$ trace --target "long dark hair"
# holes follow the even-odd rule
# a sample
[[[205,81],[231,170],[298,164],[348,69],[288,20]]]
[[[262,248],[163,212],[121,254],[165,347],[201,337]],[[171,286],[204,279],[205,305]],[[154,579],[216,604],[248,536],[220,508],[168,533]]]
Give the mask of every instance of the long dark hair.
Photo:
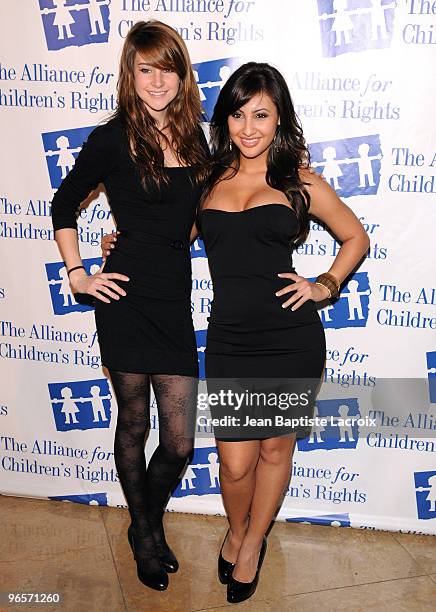
[[[299,230],[294,242],[296,244],[303,242],[307,236],[309,228],[309,218],[308,211],[310,203],[310,197],[299,175],[299,169],[310,166],[310,154],[304,138],[302,128],[296,113],[286,81],[278,70],[266,63],[249,62],[238,68],[229,78],[220,92],[211,121],[210,128],[213,168],[206,182],[202,199],[203,203],[218,182],[234,177],[240,168],[240,153],[236,146],[230,147],[230,139],[228,125],[228,117],[242,107],[256,94],[264,93],[269,95],[277,108],[280,120],[276,135],[268,151],[266,179],[268,185],[284,193],[295,210],[299,224]],[[234,170],[223,180],[223,174],[230,168]]]
[[[134,64],[136,53],[140,53],[150,65],[160,69],[173,69],[181,80],[178,94],[168,107],[167,118],[171,133],[171,144],[180,162],[186,165],[198,165],[199,179],[205,178],[200,175],[205,172],[207,161],[204,148],[200,143],[200,122],[202,118],[202,111],[199,93],[186,45],[180,35],[172,28],[166,24],[155,20],[137,22],[129,31],[122,50],[117,88],[118,92],[116,116],[122,119],[126,126],[131,157],[136,162],[144,188],[147,176],[159,184],[166,183],[168,179],[163,170],[164,162],[164,155],[159,144],[159,138],[165,137],[158,129],[153,119],[135,90],[134,79]]]

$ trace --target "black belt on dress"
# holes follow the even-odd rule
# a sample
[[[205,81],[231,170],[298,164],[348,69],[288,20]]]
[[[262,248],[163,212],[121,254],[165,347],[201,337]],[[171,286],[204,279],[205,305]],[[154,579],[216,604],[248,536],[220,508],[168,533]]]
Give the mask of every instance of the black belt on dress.
[[[141,242],[145,244],[154,244],[158,245],[169,246],[177,250],[182,250],[190,247],[189,242],[178,239],[174,239],[164,236],[153,234],[148,234],[148,233],[135,230],[127,230],[119,229],[120,237],[124,236],[128,238],[130,237]]]

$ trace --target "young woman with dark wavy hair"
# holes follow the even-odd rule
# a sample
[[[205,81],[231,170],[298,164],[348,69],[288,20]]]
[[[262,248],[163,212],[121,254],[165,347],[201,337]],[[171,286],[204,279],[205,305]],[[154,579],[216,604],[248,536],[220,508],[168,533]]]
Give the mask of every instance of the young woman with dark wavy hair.
[[[198,368],[196,344],[191,315],[190,292],[191,287],[190,236],[200,194],[200,184],[207,165],[209,152],[201,127],[201,107],[198,89],[186,47],[178,33],[166,24],[156,21],[135,23],[125,40],[120,63],[117,110],[108,122],[94,129],[78,156],[74,167],[64,180],[53,198],[52,217],[56,240],[67,269],[73,293],[88,294],[95,299],[95,315],[102,362],[108,368],[118,404],[118,413],[114,445],[115,463],[131,516],[128,536],[137,564],[138,577],[146,586],[163,591],[168,585],[168,572],[178,571],[178,561],[166,542],[162,521],[167,501],[193,447]],[[101,272],[90,276],[86,273],[79,253],[76,212],[80,204],[99,183],[104,184],[117,228],[121,231],[116,250]],[[159,420],[159,444],[146,467],[144,444],[149,426],[150,382],[156,396]]]
[[[315,393],[325,363],[325,335],[315,304],[337,294],[341,284],[367,252],[369,239],[358,219],[321,177],[309,171],[309,154],[286,82],[278,70],[268,64],[251,62],[242,66],[232,74],[220,92],[211,122],[211,139],[214,169],[206,183],[198,223],[206,248],[214,291],[205,353],[208,391],[233,390],[232,384],[242,390],[276,393],[309,387]],[[215,428],[220,464],[220,485],[230,526],[219,556],[218,570],[220,581],[227,584],[228,601],[235,604],[254,594],[266,548],[266,534],[288,484],[296,435],[304,426],[273,427],[264,419],[253,419],[248,426],[240,412],[222,404],[212,409],[212,417],[239,416],[239,424]],[[291,250],[306,237],[309,229],[309,215],[316,217],[330,228],[342,245],[330,268],[313,282],[297,274],[292,264]],[[310,417],[314,402],[301,401],[300,405],[280,413],[285,416]],[[252,413],[258,416],[276,415],[268,403]],[[243,415],[250,416],[253,409],[248,405]]]

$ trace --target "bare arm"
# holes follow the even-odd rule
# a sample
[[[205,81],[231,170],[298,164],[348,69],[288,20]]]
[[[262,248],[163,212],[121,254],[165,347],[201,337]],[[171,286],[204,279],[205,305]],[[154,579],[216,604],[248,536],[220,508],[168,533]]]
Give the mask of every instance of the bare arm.
[[[108,297],[117,300],[122,296],[126,296],[126,292],[111,279],[118,280],[129,281],[128,277],[122,274],[116,273],[99,273],[89,276],[83,268],[75,270],[69,274],[70,285],[73,293],[86,293],[91,295],[104,302],[109,303]],[[83,265],[79,250],[77,230],[70,228],[64,228],[55,231],[55,239],[62,257],[65,263],[67,270]]]
[[[341,283],[345,280],[366,253],[370,243],[369,238],[362,225],[352,210],[341,201],[335,192],[323,178],[306,170],[301,170],[300,174],[303,181],[309,183],[306,187],[311,199],[309,213],[326,224],[332,231],[338,240],[342,243],[338,253],[328,271]],[[288,278],[294,281],[293,285],[288,285],[275,294],[279,297],[292,292],[292,296],[281,305],[285,308],[292,305],[292,310],[296,310],[309,299],[317,302],[325,300],[329,295],[328,289],[295,274],[286,272],[278,274],[282,278]]]
[[[335,236],[342,244],[336,257],[328,271],[341,282],[350,274],[366,253],[370,244],[369,238],[362,225],[352,210],[340,200],[336,193],[325,180],[311,173],[307,180],[310,184],[307,188],[311,198],[309,213],[325,223],[332,231]]]

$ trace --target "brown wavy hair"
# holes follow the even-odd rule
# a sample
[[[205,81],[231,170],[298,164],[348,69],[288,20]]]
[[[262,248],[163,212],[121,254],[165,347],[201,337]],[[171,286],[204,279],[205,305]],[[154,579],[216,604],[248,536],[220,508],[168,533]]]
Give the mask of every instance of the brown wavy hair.
[[[159,185],[169,182],[164,169],[164,155],[159,142],[163,138],[174,150],[180,165],[198,166],[197,179],[202,180],[208,164],[205,147],[200,143],[202,111],[198,87],[193,72],[187,48],[181,36],[172,28],[166,24],[156,20],[137,22],[130,30],[123,45],[117,87],[118,91],[116,117],[121,118],[126,127],[131,157],[137,165],[143,186],[146,190],[146,180],[150,178]],[[179,92],[167,108],[167,122],[171,135],[171,141],[158,129],[154,120],[135,91],[134,76],[134,61],[138,52],[148,64],[161,70],[170,69],[176,72],[180,80]]]

